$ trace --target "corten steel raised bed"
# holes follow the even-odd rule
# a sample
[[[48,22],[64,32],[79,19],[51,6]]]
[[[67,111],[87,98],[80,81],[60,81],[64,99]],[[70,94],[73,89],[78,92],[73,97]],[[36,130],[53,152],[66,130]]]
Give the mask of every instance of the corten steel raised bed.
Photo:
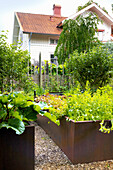
[[[76,123],[73,121],[67,122],[65,118],[63,118],[60,122],[60,126],[58,126],[54,123],[50,121],[47,117],[38,115],[37,118],[37,122],[53,140],[62,150],[67,156],[73,164],[82,163],[86,163],[98,161],[108,160],[113,159],[113,132],[112,132],[109,134],[105,134],[99,131],[100,125],[100,121],[95,121],[97,122],[92,121],[76,122]],[[109,121],[107,121],[107,124],[109,125],[112,123]]]
[[[20,135],[16,135],[15,131],[11,130],[13,129],[8,129],[4,128],[0,129],[0,170],[34,170],[34,137],[35,133],[34,126],[27,126],[24,133]]]
[[[49,94],[51,94],[61,96],[63,95],[63,92],[49,92]]]

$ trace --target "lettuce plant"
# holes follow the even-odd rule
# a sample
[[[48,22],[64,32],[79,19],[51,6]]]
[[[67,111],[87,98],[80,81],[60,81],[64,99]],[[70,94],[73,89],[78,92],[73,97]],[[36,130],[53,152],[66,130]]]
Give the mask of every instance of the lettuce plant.
[[[17,134],[19,135],[23,133],[25,129],[25,124],[26,126],[28,121],[33,121],[37,119],[37,114],[40,112],[41,108],[40,106],[34,103],[31,99],[29,100],[28,96],[24,95],[26,94],[18,93],[7,93],[5,94],[0,94],[0,129],[4,127],[8,129],[10,128],[16,131],[16,135]]]

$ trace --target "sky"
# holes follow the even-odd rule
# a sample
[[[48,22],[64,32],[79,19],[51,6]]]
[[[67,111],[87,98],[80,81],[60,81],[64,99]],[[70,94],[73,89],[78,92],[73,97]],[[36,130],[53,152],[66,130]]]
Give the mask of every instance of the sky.
[[[53,13],[53,4],[56,4],[61,5],[61,15],[67,17],[71,16],[72,14],[76,13],[76,10],[78,6],[83,5],[89,1],[87,0],[0,0],[0,34],[2,30],[6,31],[7,30],[9,31],[8,36],[8,43],[11,44],[12,42],[13,29],[14,21],[14,12],[21,12],[30,13],[41,14],[52,15]],[[102,7],[106,7],[105,8],[112,17],[113,17],[112,9],[111,4],[113,4],[113,0],[93,0],[96,2]]]

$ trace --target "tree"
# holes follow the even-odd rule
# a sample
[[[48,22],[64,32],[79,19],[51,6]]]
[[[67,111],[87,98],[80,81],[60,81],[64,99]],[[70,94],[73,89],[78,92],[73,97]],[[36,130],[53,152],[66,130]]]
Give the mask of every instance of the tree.
[[[88,81],[90,85],[92,90],[94,90],[105,85],[109,82],[112,75],[113,65],[113,58],[111,54],[108,53],[110,52],[106,49],[100,46],[99,47],[95,47],[87,52],[81,53],[83,52],[79,53],[77,52],[79,51],[75,51],[71,56],[70,54],[70,58],[66,60],[67,68],[71,76],[75,75],[74,76],[74,77],[80,84],[82,88],[83,89],[84,89],[87,81]]]
[[[96,14],[90,12],[85,15],[86,16],[81,15],[79,16],[74,20],[70,19],[65,21],[63,25],[63,30],[61,34],[55,51],[54,55],[58,57],[59,64],[65,61],[65,59],[69,57],[69,54],[72,54],[77,48],[78,52],[78,53],[86,51],[88,51],[99,43],[99,41],[95,36],[95,32],[97,29],[97,24],[101,21]]]
[[[24,85],[28,79],[31,79],[27,76],[28,68],[28,60],[30,60],[30,57],[27,51],[22,51],[20,48],[16,49],[14,45],[8,45],[6,41],[7,37],[7,34],[4,34],[3,31],[0,35],[0,91],[4,92],[2,91],[6,90],[8,91],[18,88],[24,88]]]

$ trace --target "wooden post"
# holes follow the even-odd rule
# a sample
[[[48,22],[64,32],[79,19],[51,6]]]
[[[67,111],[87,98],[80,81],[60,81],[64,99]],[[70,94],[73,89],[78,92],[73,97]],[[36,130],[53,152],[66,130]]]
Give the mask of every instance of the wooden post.
[[[56,66],[56,71],[57,81],[57,85],[58,83],[58,63]]]
[[[35,76],[35,68],[36,64],[35,63],[36,63],[34,58],[34,65],[33,73]]]
[[[53,82],[52,75],[52,63],[50,64],[50,68],[49,81],[49,86],[52,87],[52,80]]]
[[[57,56],[55,56],[56,69],[57,82],[58,85],[58,63]]]
[[[46,84],[48,87],[49,83],[49,65],[47,60],[46,65],[46,78],[47,82]]]
[[[64,86],[65,86],[65,82],[64,73],[64,64],[62,64],[62,72],[61,81],[61,85]]]
[[[42,77],[41,64],[41,51],[39,54],[39,86],[41,89],[42,85]]]
[[[69,71],[68,80],[68,90],[70,87],[70,83],[71,85],[70,80],[70,69],[69,67]],[[70,54],[69,53],[68,60],[70,58]]]
[[[46,61],[44,64],[44,83],[43,87],[46,88]]]

